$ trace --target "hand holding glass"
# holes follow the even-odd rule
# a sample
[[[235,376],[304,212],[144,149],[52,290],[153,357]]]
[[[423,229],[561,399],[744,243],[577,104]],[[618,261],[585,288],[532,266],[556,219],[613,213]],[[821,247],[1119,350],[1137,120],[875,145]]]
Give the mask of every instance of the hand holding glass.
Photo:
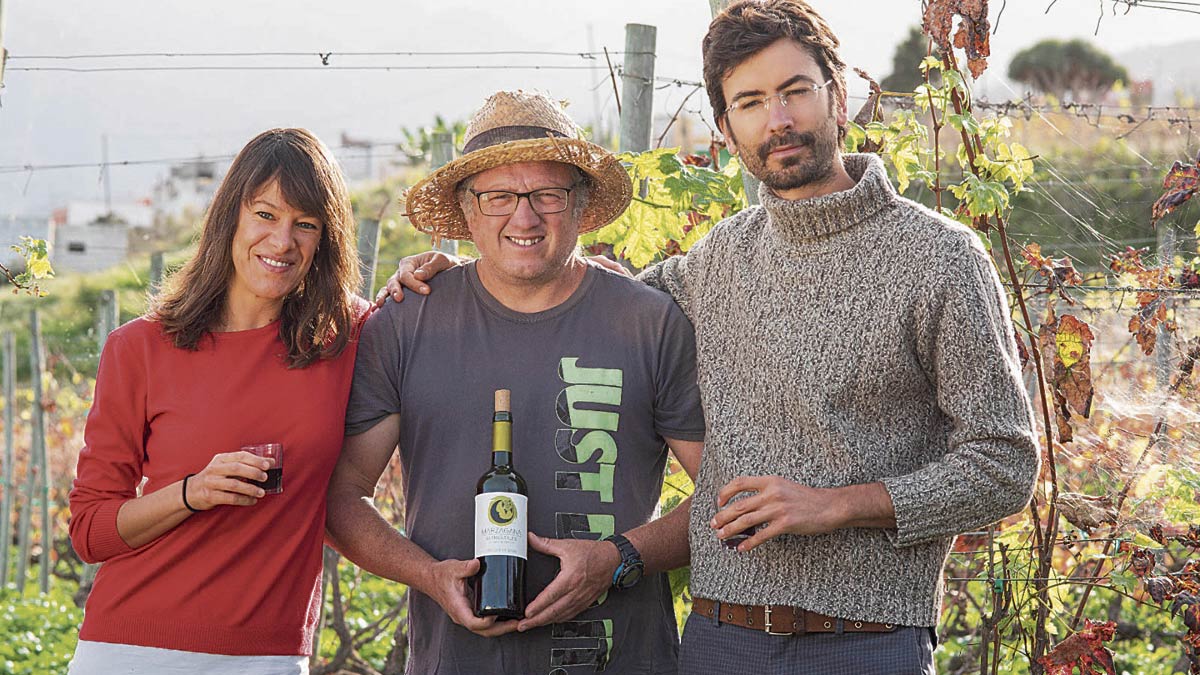
[[[283,475],[284,457],[282,444],[276,443],[268,443],[255,445],[243,446],[241,450],[249,452],[257,456],[266,458],[272,461],[272,466],[266,470],[267,476],[266,480],[260,481],[249,481],[253,484],[263,489],[266,494],[278,494],[283,492]]]

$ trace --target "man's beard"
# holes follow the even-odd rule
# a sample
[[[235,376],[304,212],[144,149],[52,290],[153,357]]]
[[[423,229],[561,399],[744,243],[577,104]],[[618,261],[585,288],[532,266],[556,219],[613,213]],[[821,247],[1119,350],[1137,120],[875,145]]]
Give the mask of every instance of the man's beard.
[[[745,169],[778,194],[781,190],[791,190],[828,181],[833,175],[837,152],[837,128],[831,119],[818,131],[787,131],[769,138],[759,146],[741,154]],[[783,158],[779,162],[781,167],[777,169],[768,168],[769,155],[775,148],[793,146],[809,150],[807,156],[802,153]]]

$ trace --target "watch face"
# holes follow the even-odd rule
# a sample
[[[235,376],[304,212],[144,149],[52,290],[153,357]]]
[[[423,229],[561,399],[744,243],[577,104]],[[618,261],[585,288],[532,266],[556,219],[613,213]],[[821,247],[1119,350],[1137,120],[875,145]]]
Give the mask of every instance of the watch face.
[[[643,575],[643,566],[640,561],[637,563],[624,566],[619,576],[618,586],[623,589],[627,589],[632,587],[639,582]]]

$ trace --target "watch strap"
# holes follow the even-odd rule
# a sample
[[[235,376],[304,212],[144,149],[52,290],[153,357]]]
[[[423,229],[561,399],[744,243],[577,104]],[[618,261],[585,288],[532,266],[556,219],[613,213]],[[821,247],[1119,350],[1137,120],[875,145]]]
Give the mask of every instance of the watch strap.
[[[626,563],[641,559],[640,553],[628,539],[624,535],[618,534],[608,536],[605,540],[610,541],[616,546],[621,556],[622,563]]]
[[[623,588],[620,582],[627,569],[636,566],[643,566],[640,553],[632,543],[624,535],[615,534],[603,539],[612,542],[617,548],[622,559],[614,571],[612,578],[612,586],[617,589]]]

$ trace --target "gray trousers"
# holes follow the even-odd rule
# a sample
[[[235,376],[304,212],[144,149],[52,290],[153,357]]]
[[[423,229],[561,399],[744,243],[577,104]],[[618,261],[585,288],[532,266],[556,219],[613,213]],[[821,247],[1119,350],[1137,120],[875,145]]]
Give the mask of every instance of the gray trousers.
[[[932,634],[929,628],[901,627],[890,633],[826,633],[775,637],[764,632],[718,622],[692,613],[686,622],[680,649],[680,675],[934,675]]]

